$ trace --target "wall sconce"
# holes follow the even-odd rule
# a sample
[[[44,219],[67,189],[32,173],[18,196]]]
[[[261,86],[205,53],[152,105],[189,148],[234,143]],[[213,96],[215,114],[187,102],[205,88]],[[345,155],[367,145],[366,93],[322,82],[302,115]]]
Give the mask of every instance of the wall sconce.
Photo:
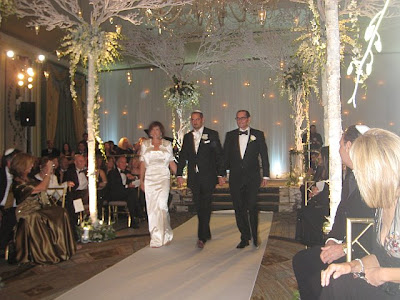
[[[258,20],[261,26],[263,26],[265,24],[266,18],[266,10],[262,5],[261,7],[258,11]]]

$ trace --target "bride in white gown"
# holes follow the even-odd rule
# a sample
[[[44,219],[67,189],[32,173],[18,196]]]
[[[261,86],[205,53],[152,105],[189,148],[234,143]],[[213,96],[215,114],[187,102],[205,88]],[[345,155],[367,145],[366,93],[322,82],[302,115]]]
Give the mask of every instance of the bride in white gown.
[[[151,238],[150,247],[156,248],[168,244],[173,239],[173,233],[170,224],[170,218],[168,210],[168,201],[170,186],[170,169],[175,175],[176,171],[176,165],[173,159],[173,152],[171,142],[161,138],[164,134],[164,126],[159,122],[152,122],[149,127],[149,131],[150,139],[143,142],[141,148],[141,161],[140,172],[141,188],[145,193],[147,211],[150,236]]]

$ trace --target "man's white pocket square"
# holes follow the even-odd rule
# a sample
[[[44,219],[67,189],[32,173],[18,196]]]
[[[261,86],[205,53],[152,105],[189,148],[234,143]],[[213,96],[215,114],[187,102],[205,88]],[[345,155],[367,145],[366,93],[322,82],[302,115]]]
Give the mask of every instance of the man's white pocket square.
[[[203,142],[206,144],[210,143],[210,140],[207,140]]]

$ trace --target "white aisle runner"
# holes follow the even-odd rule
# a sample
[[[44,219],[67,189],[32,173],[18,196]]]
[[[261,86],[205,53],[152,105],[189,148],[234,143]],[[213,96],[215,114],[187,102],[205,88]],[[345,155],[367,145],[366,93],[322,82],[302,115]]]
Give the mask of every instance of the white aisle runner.
[[[64,294],[57,299],[109,299],[115,300],[124,299],[212,299],[250,299],[255,282],[265,249],[272,221],[273,213],[269,212],[259,214],[259,235],[262,243],[258,250],[251,245],[243,249],[235,249],[240,240],[240,235],[236,226],[234,213],[219,213],[212,214],[211,223],[212,240],[208,241],[203,250],[196,248],[197,224],[197,217],[194,217],[174,230],[174,239],[170,245],[159,248],[144,248]]]

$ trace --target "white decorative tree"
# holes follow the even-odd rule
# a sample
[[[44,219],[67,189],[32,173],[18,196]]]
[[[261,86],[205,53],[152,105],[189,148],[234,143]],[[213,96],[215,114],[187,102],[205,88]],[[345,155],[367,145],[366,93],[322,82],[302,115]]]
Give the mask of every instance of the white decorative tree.
[[[78,0],[15,0],[16,12],[19,17],[29,17],[28,26],[41,26],[50,31],[58,27],[68,31],[64,42],[65,54],[70,55],[71,71],[71,94],[75,96],[73,75],[80,60],[87,64],[88,78],[87,121],[88,143],[88,166],[89,188],[89,203],[90,217],[94,223],[97,219],[97,202],[95,160],[95,139],[99,139],[96,127],[97,118],[96,113],[96,105],[98,90],[97,73],[101,67],[111,63],[118,54],[119,44],[118,45],[119,33],[103,31],[102,27],[113,18],[119,18],[135,25],[141,24],[142,18],[140,13],[145,10],[191,3],[191,0],[144,0],[140,1],[134,0],[121,1],[117,0],[95,0],[87,1],[87,6],[81,7]]]

